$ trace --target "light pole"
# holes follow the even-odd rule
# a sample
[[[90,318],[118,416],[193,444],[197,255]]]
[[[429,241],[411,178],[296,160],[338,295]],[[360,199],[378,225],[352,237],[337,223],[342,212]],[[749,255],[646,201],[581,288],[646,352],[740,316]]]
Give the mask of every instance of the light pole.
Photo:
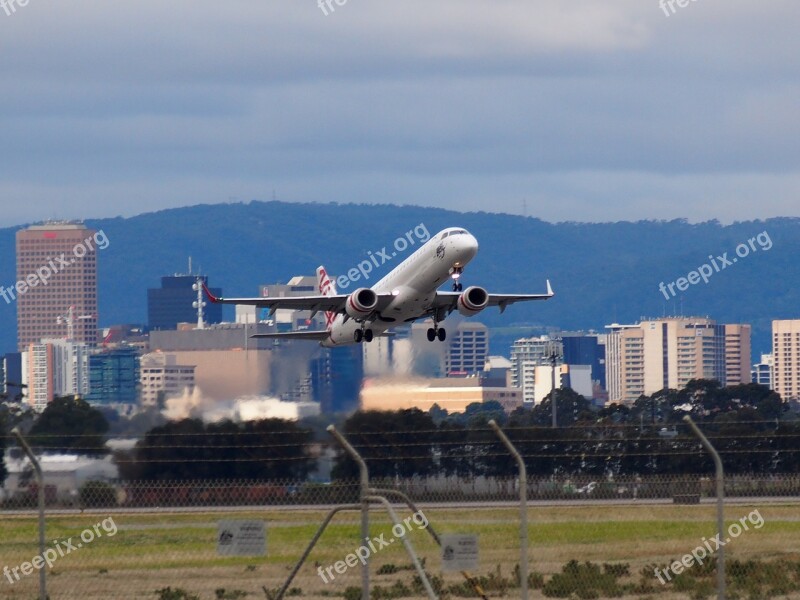
[[[556,365],[559,355],[554,349],[549,356],[552,368],[551,395],[552,423],[552,428],[557,428],[557,418],[556,395]]]

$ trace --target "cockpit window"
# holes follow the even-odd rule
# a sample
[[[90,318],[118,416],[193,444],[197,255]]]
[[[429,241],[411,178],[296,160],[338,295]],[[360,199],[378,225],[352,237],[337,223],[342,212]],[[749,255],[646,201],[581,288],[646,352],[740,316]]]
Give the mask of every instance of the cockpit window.
[[[450,232],[445,232],[441,237],[441,239],[444,239],[450,235]]]
[[[461,230],[457,230],[450,232],[450,235],[456,235],[463,234],[467,234],[467,231],[462,229]]]

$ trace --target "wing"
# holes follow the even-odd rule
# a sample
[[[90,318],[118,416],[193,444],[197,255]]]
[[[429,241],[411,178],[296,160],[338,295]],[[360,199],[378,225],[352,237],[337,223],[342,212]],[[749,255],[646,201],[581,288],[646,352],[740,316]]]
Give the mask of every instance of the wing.
[[[227,298],[217,297],[212,294],[204,283],[203,288],[209,300],[213,303],[247,305],[268,308],[272,314],[279,309],[306,310],[313,311],[332,312],[344,314],[346,303],[350,295],[346,294],[339,294],[327,296],[323,295],[295,296],[272,298],[267,297],[245,298]],[[394,297],[390,294],[377,294],[378,304],[375,310],[379,312],[385,308]]]
[[[254,338],[273,338],[294,339],[311,340],[322,341],[329,338],[329,331],[297,331],[295,332],[272,333],[254,334],[249,337]]]
[[[258,334],[254,334],[249,337],[253,338],[294,339],[322,341],[329,338],[329,331],[298,331],[296,332],[266,333]],[[392,337],[396,334],[387,331],[376,335],[376,337]]]
[[[487,307],[498,306],[501,314],[508,305],[519,302],[537,300],[547,300],[555,295],[553,291],[549,280],[547,280],[547,290],[545,294],[488,294],[488,298]],[[445,308],[451,311],[457,309],[457,301],[463,292],[457,292],[437,291],[434,301],[434,308]]]

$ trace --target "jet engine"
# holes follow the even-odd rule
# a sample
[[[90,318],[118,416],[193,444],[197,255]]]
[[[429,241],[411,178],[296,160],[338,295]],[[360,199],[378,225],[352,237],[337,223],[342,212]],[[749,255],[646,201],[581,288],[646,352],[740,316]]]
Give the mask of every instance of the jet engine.
[[[356,320],[364,319],[372,313],[376,307],[378,302],[377,296],[374,291],[368,288],[359,288],[350,294],[347,300],[345,309],[348,316]]]
[[[487,292],[484,288],[477,286],[471,286],[464,291],[458,298],[457,305],[459,313],[465,316],[471,316],[475,315],[481,311],[487,306],[489,297]]]

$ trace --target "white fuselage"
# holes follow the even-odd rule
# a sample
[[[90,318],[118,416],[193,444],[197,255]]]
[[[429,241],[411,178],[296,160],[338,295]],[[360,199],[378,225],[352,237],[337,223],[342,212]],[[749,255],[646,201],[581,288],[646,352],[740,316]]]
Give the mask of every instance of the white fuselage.
[[[475,237],[462,228],[449,228],[439,232],[372,287],[377,294],[391,294],[395,297],[388,306],[381,311],[380,317],[365,324],[377,335],[406,322],[428,315],[439,287],[450,280],[454,269],[461,269],[474,258],[478,249],[478,243]],[[330,338],[321,343],[327,347],[344,344],[353,343],[355,331],[362,328],[362,323],[352,319],[345,320],[344,315],[338,315],[330,326]]]

